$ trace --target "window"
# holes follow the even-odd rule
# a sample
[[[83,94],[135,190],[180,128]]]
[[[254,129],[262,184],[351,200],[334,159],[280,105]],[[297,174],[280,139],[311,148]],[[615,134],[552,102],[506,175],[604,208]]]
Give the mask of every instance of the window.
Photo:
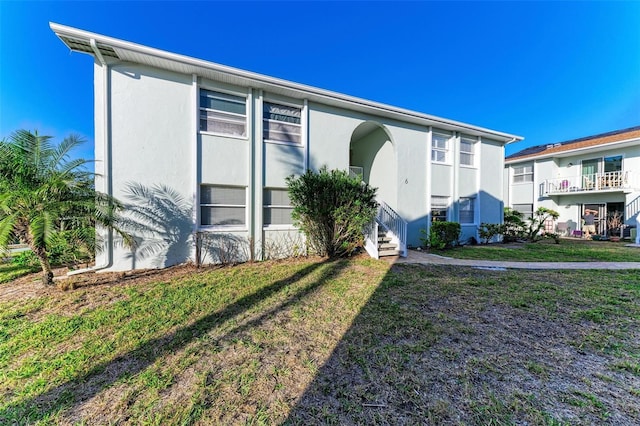
[[[514,210],[522,214],[522,218],[529,219],[533,217],[533,204],[514,204],[512,208]]]
[[[513,183],[533,182],[533,165],[526,165],[522,166],[513,166]]]
[[[263,140],[298,144],[302,144],[301,108],[282,105],[268,102],[264,102],[263,107]]]
[[[204,89],[200,89],[200,131],[243,137],[247,137],[247,127],[246,98],[219,92]]]
[[[475,198],[460,198],[459,203],[460,208],[459,211],[459,222],[462,224],[471,224],[475,223]]]
[[[265,188],[263,194],[263,221],[265,226],[272,225],[289,225],[294,224],[291,215],[293,209],[290,202],[287,189],[281,189]]]
[[[605,157],[604,160],[604,171],[605,173],[622,171],[622,156],[614,156],[612,157]]]
[[[200,196],[200,207],[201,219],[200,221],[202,226],[244,226],[246,223],[246,189],[243,187],[234,187],[207,185],[201,185]]]
[[[447,221],[447,212],[449,204],[449,197],[441,196],[431,196],[431,218],[432,222],[441,221]]]
[[[460,141],[460,165],[473,166],[474,164],[474,149],[476,140],[472,139],[473,138],[462,137]]]
[[[433,132],[432,137],[432,161],[443,163],[447,163],[448,159],[449,141],[451,137],[448,135]]]

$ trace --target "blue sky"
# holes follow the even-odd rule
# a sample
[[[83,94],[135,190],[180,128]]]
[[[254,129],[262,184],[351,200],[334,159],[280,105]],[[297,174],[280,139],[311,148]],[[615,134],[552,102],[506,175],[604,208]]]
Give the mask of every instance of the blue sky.
[[[550,143],[640,125],[640,2],[160,2],[41,2],[0,0],[0,139],[21,127],[62,138],[70,133],[82,134],[89,141],[79,156],[91,158],[93,137],[93,75],[91,56],[69,52],[48,27],[50,21],[218,63],[522,136],[525,140],[507,147],[508,154],[532,145]]]

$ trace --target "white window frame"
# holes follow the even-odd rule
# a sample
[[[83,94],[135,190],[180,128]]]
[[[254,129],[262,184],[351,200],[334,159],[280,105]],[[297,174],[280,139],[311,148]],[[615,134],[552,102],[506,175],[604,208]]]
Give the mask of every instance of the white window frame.
[[[292,223],[288,224],[268,224],[264,223],[265,216],[264,211],[267,209],[293,209],[293,206],[291,204],[287,205],[275,204],[265,204],[263,201],[263,229],[297,229],[294,225],[292,219]],[[273,187],[264,187],[263,190],[263,200],[265,200],[264,191],[270,191],[274,190],[283,191],[281,190],[287,191],[287,188]]]
[[[462,225],[475,225],[476,223],[476,197],[461,197],[460,196],[458,206],[459,204],[458,213],[459,223]],[[462,222],[463,202],[465,200],[469,200],[470,204],[472,208],[473,220],[470,222]]]
[[[431,162],[439,164],[450,164],[451,159],[450,158],[451,142],[453,138],[453,135],[436,131],[432,131],[431,144]],[[436,137],[441,137],[445,138],[445,144],[444,148],[435,146]],[[442,153],[444,156],[444,160],[438,160],[436,157],[437,153]]]
[[[263,99],[262,117],[262,138],[264,143],[279,144],[300,147],[305,147],[304,125],[305,107],[301,105],[268,98]],[[299,132],[300,138],[299,142],[291,141],[285,141],[274,139],[268,139],[264,137],[265,130],[268,128],[267,122],[281,122],[291,126],[299,127]],[[266,109],[266,104],[278,105],[289,108],[295,108],[300,110],[300,123],[293,123],[270,119],[265,118],[264,116]]]
[[[477,138],[474,138],[470,136],[464,136],[464,135],[460,137],[460,143],[459,162],[460,166],[464,167],[475,168],[476,166],[476,147],[478,142]],[[463,163],[462,159],[464,155],[468,155],[471,160],[470,164]],[[470,145],[470,151],[463,151],[463,142]]]
[[[450,212],[450,197],[446,196],[442,196],[432,195],[431,197],[430,216],[431,222],[435,221],[434,219],[433,210],[436,209],[445,211],[445,216],[444,221],[448,221]],[[440,203],[434,202],[434,200],[438,200],[442,202]]]
[[[246,186],[222,185],[214,184],[200,183],[199,194],[203,193],[202,187],[225,188],[241,189],[244,190],[244,205],[235,204],[202,203],[202,198],[199,199],[199,229],[210,230],[241,231],[247,231],[248,215],[249,211],[248,206],[248,192]],[[236,208],[240,207],[244,208],[244,224],[222,225],[218,224],[208,225],[202,225],[202,207],[231,207]]]
[[[523,218],[527,219],[531,219],[533,217],[534,207],[532,203],[524,203],[520,204],[513,204],[511,208],[515,211],[517,211],[521,213]],[[530,206],[530,211],[528,208],[526,211],[522,211],[525,210],[521,208],[521,206]],[[516,206],[520,206],[520,209],[516,209]]]
[[[241,93],[204,86],[200,86],[198,92],[198,130],[200,134],[220,136],[224,137],[244,140],[248,140],[249,134],[248,105],[248,97],[246,93]],[[238,135],[230,133],[209,131],[201,129],[202,111],[209,111],[223,114],[229,116],[241,118],[244,118],[244,124],[245,130],[244,135]],[[202,95],[202,91],[212,92],[221,95],[227,95],[244,99],[245,114],[240,114],[212,108],[206,108],[201,105],[200,99]]]
[[[513,166],[513,170],[512,183],[516,184],[527,183],[532,183],[534,178],[534,168],[533,164]],[[520,182],[515,180],[520,177],[524,178]],[[526,168],[530,168],[530,172],[525,171]],[[517,169],[522,169],[522,172],[517,172]]]

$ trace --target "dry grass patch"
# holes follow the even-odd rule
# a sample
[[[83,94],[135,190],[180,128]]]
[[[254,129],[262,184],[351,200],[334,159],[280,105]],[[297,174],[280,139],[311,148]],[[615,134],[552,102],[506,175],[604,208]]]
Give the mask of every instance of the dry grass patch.
[[[100,276],[79,282],[77,290],[43,290],[25,298],[0,296],[0,424],[275,424],[640,424],[640,276],[625,271],[483,271],[461,267],[398,265],[358,258],[331,262],[315,259],[262,263],[207,270],[184,268],[125,275]]]

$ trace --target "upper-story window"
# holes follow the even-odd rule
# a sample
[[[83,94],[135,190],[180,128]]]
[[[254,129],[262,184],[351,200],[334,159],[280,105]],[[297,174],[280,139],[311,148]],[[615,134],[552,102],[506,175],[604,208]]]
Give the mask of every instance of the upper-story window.
[[[295,144],[302,144],[301,108],[289,106],[268,102],[264,102],[263,107],[263,140],[268,141],[281,142]]]
[[[520,166],[513,166],[513,183],[533,182],[533,165],[524,165]]]
[[[460,142],[460,164],[467,166],[474,166],[475,162],[474,153],[476,140],[472,138],[466,137],[461,137]]]
[[[200,131],[205,132],[242,137],[247,137],[247,122],[246,101],[245,97],[204,89],[200,89]]]
[[[432,162],[447,163],[449,160],[449,156],[450,142],[451,136],[449,135],[434,132],[432,135]]]
[[[618,156],[604,157],[604,173],[622,171],[622,156],[620,155]]]

